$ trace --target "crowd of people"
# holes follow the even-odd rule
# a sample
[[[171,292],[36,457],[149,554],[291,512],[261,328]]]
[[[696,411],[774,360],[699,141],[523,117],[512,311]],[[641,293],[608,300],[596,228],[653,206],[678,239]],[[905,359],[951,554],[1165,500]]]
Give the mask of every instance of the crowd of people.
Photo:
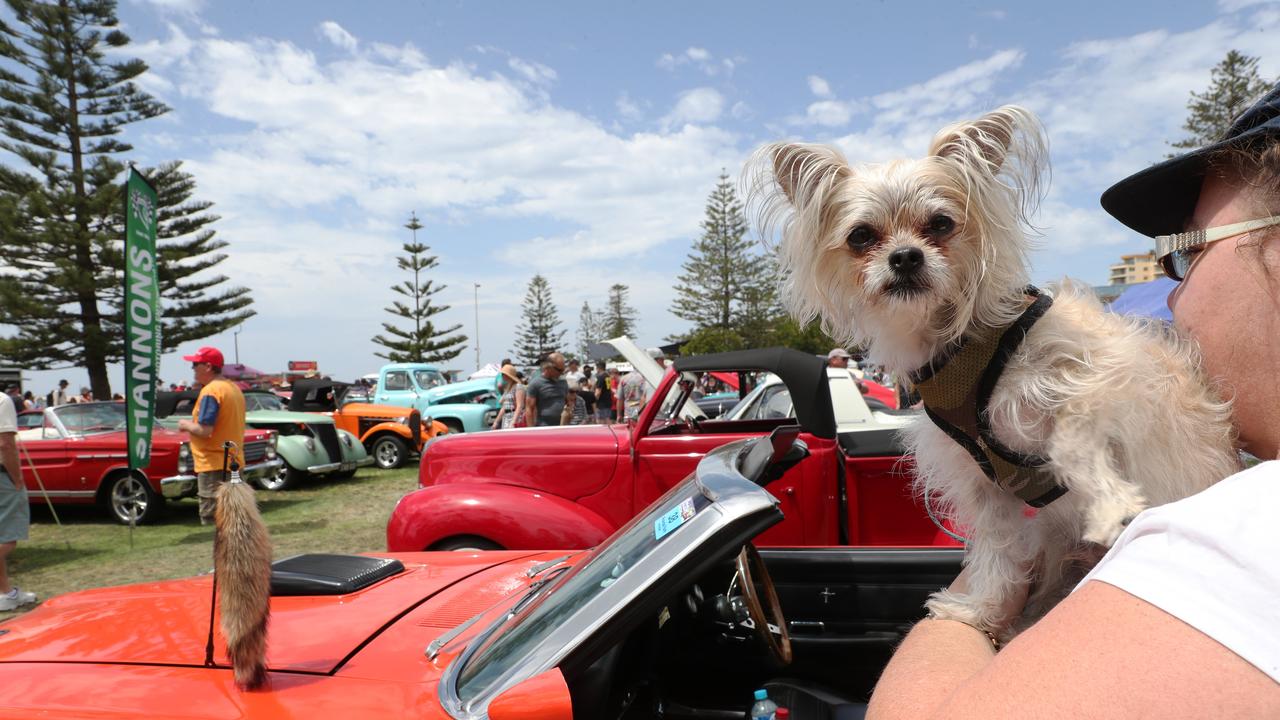
[[[500,409],[491,429],[546,426],[604,424],[635,419],[655,389],[640,372],[633,369],[624,376],[619,368],[601,360],[583,365],[577,358],[567,358],[561,353],[552,351],[539,359],[536,373],[529,379],[507,359],[502,360],[499,375]],[[646,351],[661,367],[665,367],[666,356],[656,347]]]
[[[69,389],[69,382],[64,379],[59,382],[58,386],[43,396],[36,395],[30,390],[22,391],[20,386],[16,384],[10,386],[4,391],[12,402],[16,412],[42,409],[59,405],[83,402],[92,402],[94,399],[89,387],[81,387],[78,395],[72,393]],[[122,395],[117,394],[113,399],[118,400],[124,400]]]

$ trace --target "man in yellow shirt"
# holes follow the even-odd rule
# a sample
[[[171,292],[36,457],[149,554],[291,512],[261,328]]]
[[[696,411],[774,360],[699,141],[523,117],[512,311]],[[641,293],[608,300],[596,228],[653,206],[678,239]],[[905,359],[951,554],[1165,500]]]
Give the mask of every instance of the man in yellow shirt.
[[[213,522],[215,503],[214,494],[219,484],[229,480],[229,473],[224,471],[224,444],[229,441],[234,444],[227,465],[233,460],[244,467],[243,451],[245,424],[245,400],[239,388],[221,375],[224,363],[223,354],[213,347],[202,347],[194,354],[182,358],[191,362],[195,381],[201,388],[191,419],[179,420],[178,428],[189,433],[191,450],[198,482],[199,514],[202,525]]]

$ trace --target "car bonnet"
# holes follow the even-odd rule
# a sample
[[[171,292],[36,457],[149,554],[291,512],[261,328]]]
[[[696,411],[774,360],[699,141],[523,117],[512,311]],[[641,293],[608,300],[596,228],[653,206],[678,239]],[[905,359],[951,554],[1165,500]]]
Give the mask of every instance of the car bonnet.
[[[185,666],[203,666],[209,629],[212,576],[85,591],[53,598],[31,612],[0,625],[0,663],[27,662],[110,663]],[[480,554],[448,553],[401,555],[406,571],[351,594],[331,596],[272,597],[266,662],[272,671],[330,674],[395,621],[448,588],[494,566],[524,558],[532,553],[497,552]],[[220,631],[215,629],[215,662],[220,666],[228,665],[225,642]]]

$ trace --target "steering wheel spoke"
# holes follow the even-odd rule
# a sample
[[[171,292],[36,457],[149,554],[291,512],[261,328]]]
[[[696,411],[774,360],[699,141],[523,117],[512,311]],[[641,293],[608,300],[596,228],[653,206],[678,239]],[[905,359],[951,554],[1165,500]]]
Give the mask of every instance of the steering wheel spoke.
[[[746,606],[750,628],[766,647],[775,660],[784,665],[790,664],[792,657],[790,637],[773,582],[765,565],[754,545],[747,543],[737,557],[737,579],[740,584],[740,592]],[[740,625],[747,628],[747,620]]]

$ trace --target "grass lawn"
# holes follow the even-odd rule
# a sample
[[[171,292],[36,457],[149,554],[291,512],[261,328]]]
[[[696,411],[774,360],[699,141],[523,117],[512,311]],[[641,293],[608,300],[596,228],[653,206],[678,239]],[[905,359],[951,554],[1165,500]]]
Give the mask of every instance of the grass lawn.
[[[168,512],[158,523],[134,528],[131,547],[129,528],[115,523],[96,507],[56,505],[62,527],[57,526],[46,504],[33,504],[30,541],[20,542],[9,560],[10,579],[24,589],[35,591],[42,599],[77,590],[189,576],[211,570],[213,526],[200,526],[195,498],[168,503]],[[385,550],[385,525],[398,498],[416,487],[417,465],[391,471],[363,468],[351,480],[318,480],[303,484],[299,489],[280,492],[257,491],[261,512],[270,532],[276,559],[305,552],[355,553]],[[0,621],[16,614],[0,612]]]

